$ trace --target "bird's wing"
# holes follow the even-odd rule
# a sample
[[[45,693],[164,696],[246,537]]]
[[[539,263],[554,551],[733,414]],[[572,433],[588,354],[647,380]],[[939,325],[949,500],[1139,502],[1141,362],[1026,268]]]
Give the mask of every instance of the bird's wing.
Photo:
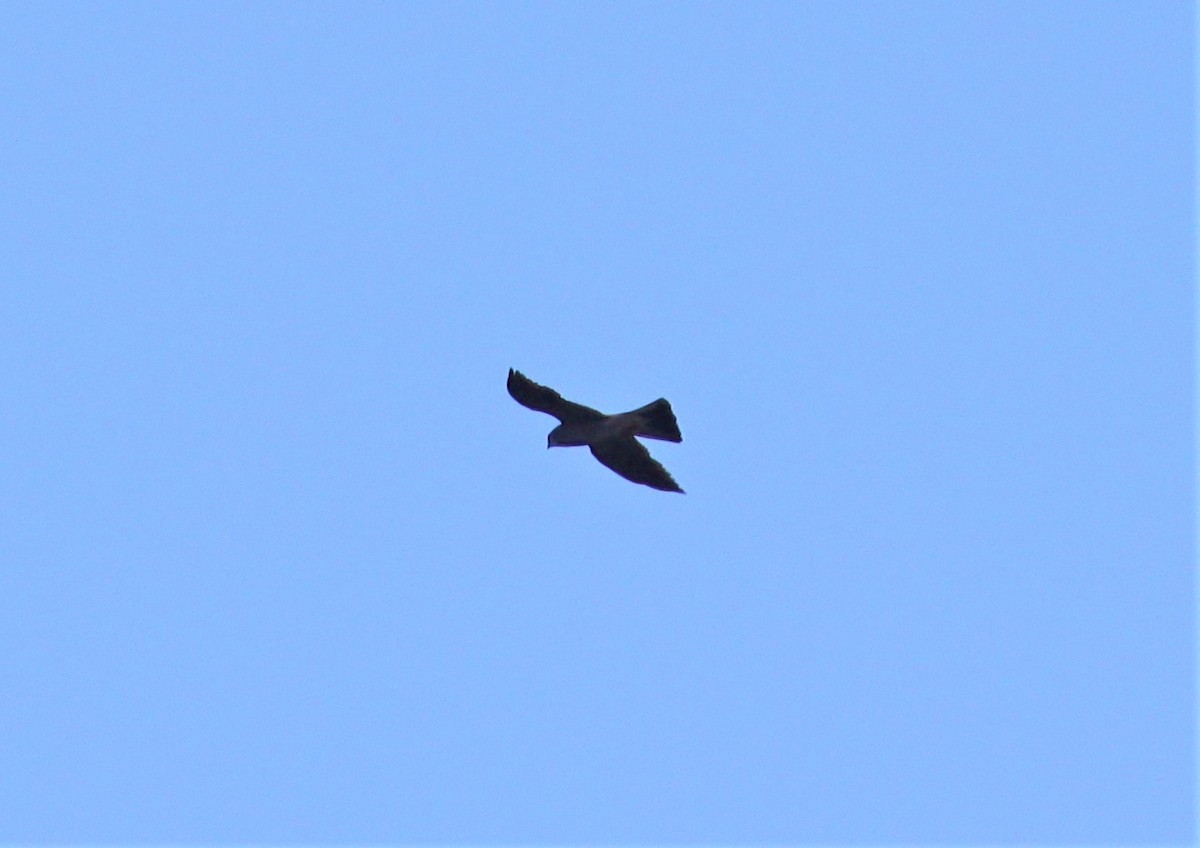
[[[507,383],[508,392],[516,401],[525,407],[552,415],[564,423],[599,421],[607,417],[603,414],[586,406],[565,400],[557,391],[536,383],[519,372],[510,368]]]
[[[608,439],[593,443],[589,447],[594,456],[603,464],[621,476],[633,482],[645,485],[659,490],[683,493],[682,490],[663,466],[653,459],[646,447],[631,436]]]

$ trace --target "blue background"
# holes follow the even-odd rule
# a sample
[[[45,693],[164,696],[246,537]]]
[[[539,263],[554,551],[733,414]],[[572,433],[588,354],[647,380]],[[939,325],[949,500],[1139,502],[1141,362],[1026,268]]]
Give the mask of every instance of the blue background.
[[[1187,842],[1195,837],[1193,8],[1190,3],[1006,3],[4,4],[0,17],[0,840],[24,842]],[[552,419],[517,406],[503,390],[508,367],[612,413],[668,396],[686,441],[649,445],[689,493],[669,496],[622,481],[581,450],[544,450]]]

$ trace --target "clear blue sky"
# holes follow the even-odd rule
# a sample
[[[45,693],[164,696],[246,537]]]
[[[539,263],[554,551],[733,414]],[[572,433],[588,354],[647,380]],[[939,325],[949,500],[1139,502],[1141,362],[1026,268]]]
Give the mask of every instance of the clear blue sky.
[[[0,16],[0,842],[1183,843],[1195,838],[1193,7],[1188,2],[991,3],[8,3]],[[621,481],[581,449],[546,451],[551,418],[518,407],[504,391],[510,365],[580,401],[613,412],[669,397],[686,441],[650,445],[689,494],[669,495]]]

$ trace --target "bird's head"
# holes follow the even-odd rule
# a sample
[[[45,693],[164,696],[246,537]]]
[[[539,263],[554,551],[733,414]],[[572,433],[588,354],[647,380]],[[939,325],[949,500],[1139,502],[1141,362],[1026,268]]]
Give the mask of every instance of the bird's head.
[[[547,437],[547,447],[561,447],[585,445],[589,443],[587,428],[576,424],[561,424],[550,431]]]

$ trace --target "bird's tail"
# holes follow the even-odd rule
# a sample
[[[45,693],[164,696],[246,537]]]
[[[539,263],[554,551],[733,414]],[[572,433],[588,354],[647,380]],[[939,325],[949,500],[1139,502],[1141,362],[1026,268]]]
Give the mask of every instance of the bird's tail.
[[[673,442],[682,442],[682,436],[673,411],[668,401],[661,398],[633,412],[642,418],[636,435],[648,438]]]

